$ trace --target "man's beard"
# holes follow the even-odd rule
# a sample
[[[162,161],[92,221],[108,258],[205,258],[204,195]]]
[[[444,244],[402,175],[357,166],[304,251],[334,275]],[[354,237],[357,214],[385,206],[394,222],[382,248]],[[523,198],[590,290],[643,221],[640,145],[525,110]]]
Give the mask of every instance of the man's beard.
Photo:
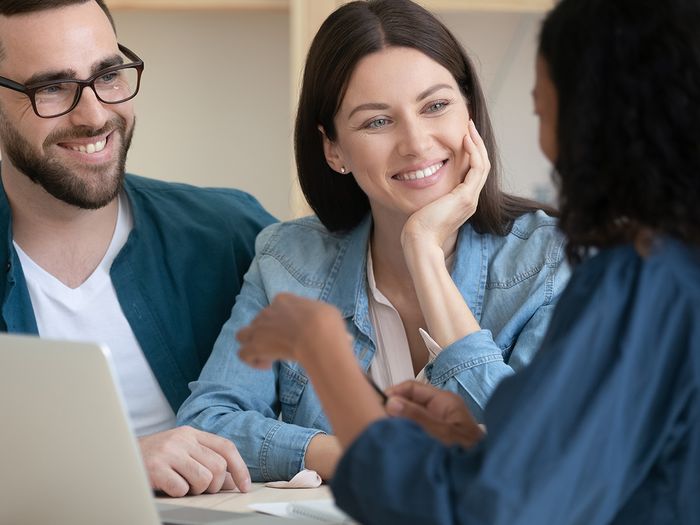
[[[0,135],[3,141],[6,156],[16,169],[26,175],[29,179],[43,187],[52,196],[66,203],[84,209],[99,209],[113,201],[120,192],[123,186],[127,153],[132,139],[134,126],[128,129],[126,120],[122,117],[115,117],[99,130],[80,128],[69,130],[59,130],[50,134],[44,142],[44,148],[73,139],[93,137],[112,132],[108,140],[113,140],[117,135],[121,135],[122,143],[117,154],[117,161],[109,165],[109,172],[105,171],[105,167],[85,165],[80,167],[83,177],[76,174],[57,159],[37,154],[31,145],[8,120],[0,109]],[[93,177],[84,178],[85,172],[92,173]]]

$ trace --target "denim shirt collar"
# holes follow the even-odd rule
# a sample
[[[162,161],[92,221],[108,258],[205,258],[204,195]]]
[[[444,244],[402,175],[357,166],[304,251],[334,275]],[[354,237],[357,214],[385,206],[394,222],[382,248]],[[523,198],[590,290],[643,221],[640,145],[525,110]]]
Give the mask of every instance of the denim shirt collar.
[[[326,284],[321,294],[320,299],[336,305],[345,319],[352,318],[354,323],[361,332],[370,337],[372,333],[371,324],[369,320],[367,290],[366,268],[367,248],[372,227],[371,213],[367,216],[353,229],[346,235],[345,242],[340,249]]]
[[[336,305],[345,319],[351,318],[359,330],[369,337],[373,337],[373,331],[369,317],[366,270],[367,258],[367,249],[372,226],[371,214],[368,214],[361,223],[347,234],[346,241],[339,252],[334,265],[319,299]],[[476,319],[480,321],[486,287],[489,257],[488,234],[479,235],[475,232],[468,222],[459,229],[454,264],[451,274],[454,280],[461,283],[461,288],[467,303]]]

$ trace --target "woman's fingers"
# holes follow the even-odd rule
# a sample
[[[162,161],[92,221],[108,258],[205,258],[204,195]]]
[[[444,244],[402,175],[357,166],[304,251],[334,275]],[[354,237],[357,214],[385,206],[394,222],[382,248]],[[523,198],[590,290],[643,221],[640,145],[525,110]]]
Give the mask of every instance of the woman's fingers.
[[[441,391],[430,385],[412,380],[408,380],[388,388],[386,393],[390,396],[399,396],[423,406],[427,405],[435,396],[440,394]]]
[[[469,170],[466,176],[463,184],[456,188],[464,195],[474,195],[477,201],[481,190],[484,185],[490,169],[490,164],[486,147],[473,122],[470,120],[468,132],[464,138],[464,147],[469,157]]]

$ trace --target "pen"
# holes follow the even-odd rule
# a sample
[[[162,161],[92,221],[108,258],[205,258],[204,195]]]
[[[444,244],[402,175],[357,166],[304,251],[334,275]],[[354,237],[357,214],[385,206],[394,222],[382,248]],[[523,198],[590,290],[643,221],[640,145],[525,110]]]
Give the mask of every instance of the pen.
[[[365,373],[365,377],[366,377],[369,383],[381,398],[382,402],[383,406],[387,402],[388,398],[386,394],[384,392],[375,382],[368,373]]]

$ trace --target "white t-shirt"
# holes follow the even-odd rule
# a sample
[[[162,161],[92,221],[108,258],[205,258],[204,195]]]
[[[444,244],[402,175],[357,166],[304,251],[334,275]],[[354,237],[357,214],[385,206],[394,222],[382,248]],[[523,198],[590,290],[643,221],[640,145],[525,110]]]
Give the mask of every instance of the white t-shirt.
[[[40,336],[53,339],[81,341],[94,341],[106,344],[110,349],[120,388],[126,403],[133,430],[138,437],[175,427],[175,415],[160,387],[122,310],[110,278],[109,271],[113,261],[125,243],[133,226],[133,222],[127,196],[120,194],[118,217],[112,240],[102,261],[86,281],[77,288],[71,289],[40,267],[14,242],[27,284]]]

